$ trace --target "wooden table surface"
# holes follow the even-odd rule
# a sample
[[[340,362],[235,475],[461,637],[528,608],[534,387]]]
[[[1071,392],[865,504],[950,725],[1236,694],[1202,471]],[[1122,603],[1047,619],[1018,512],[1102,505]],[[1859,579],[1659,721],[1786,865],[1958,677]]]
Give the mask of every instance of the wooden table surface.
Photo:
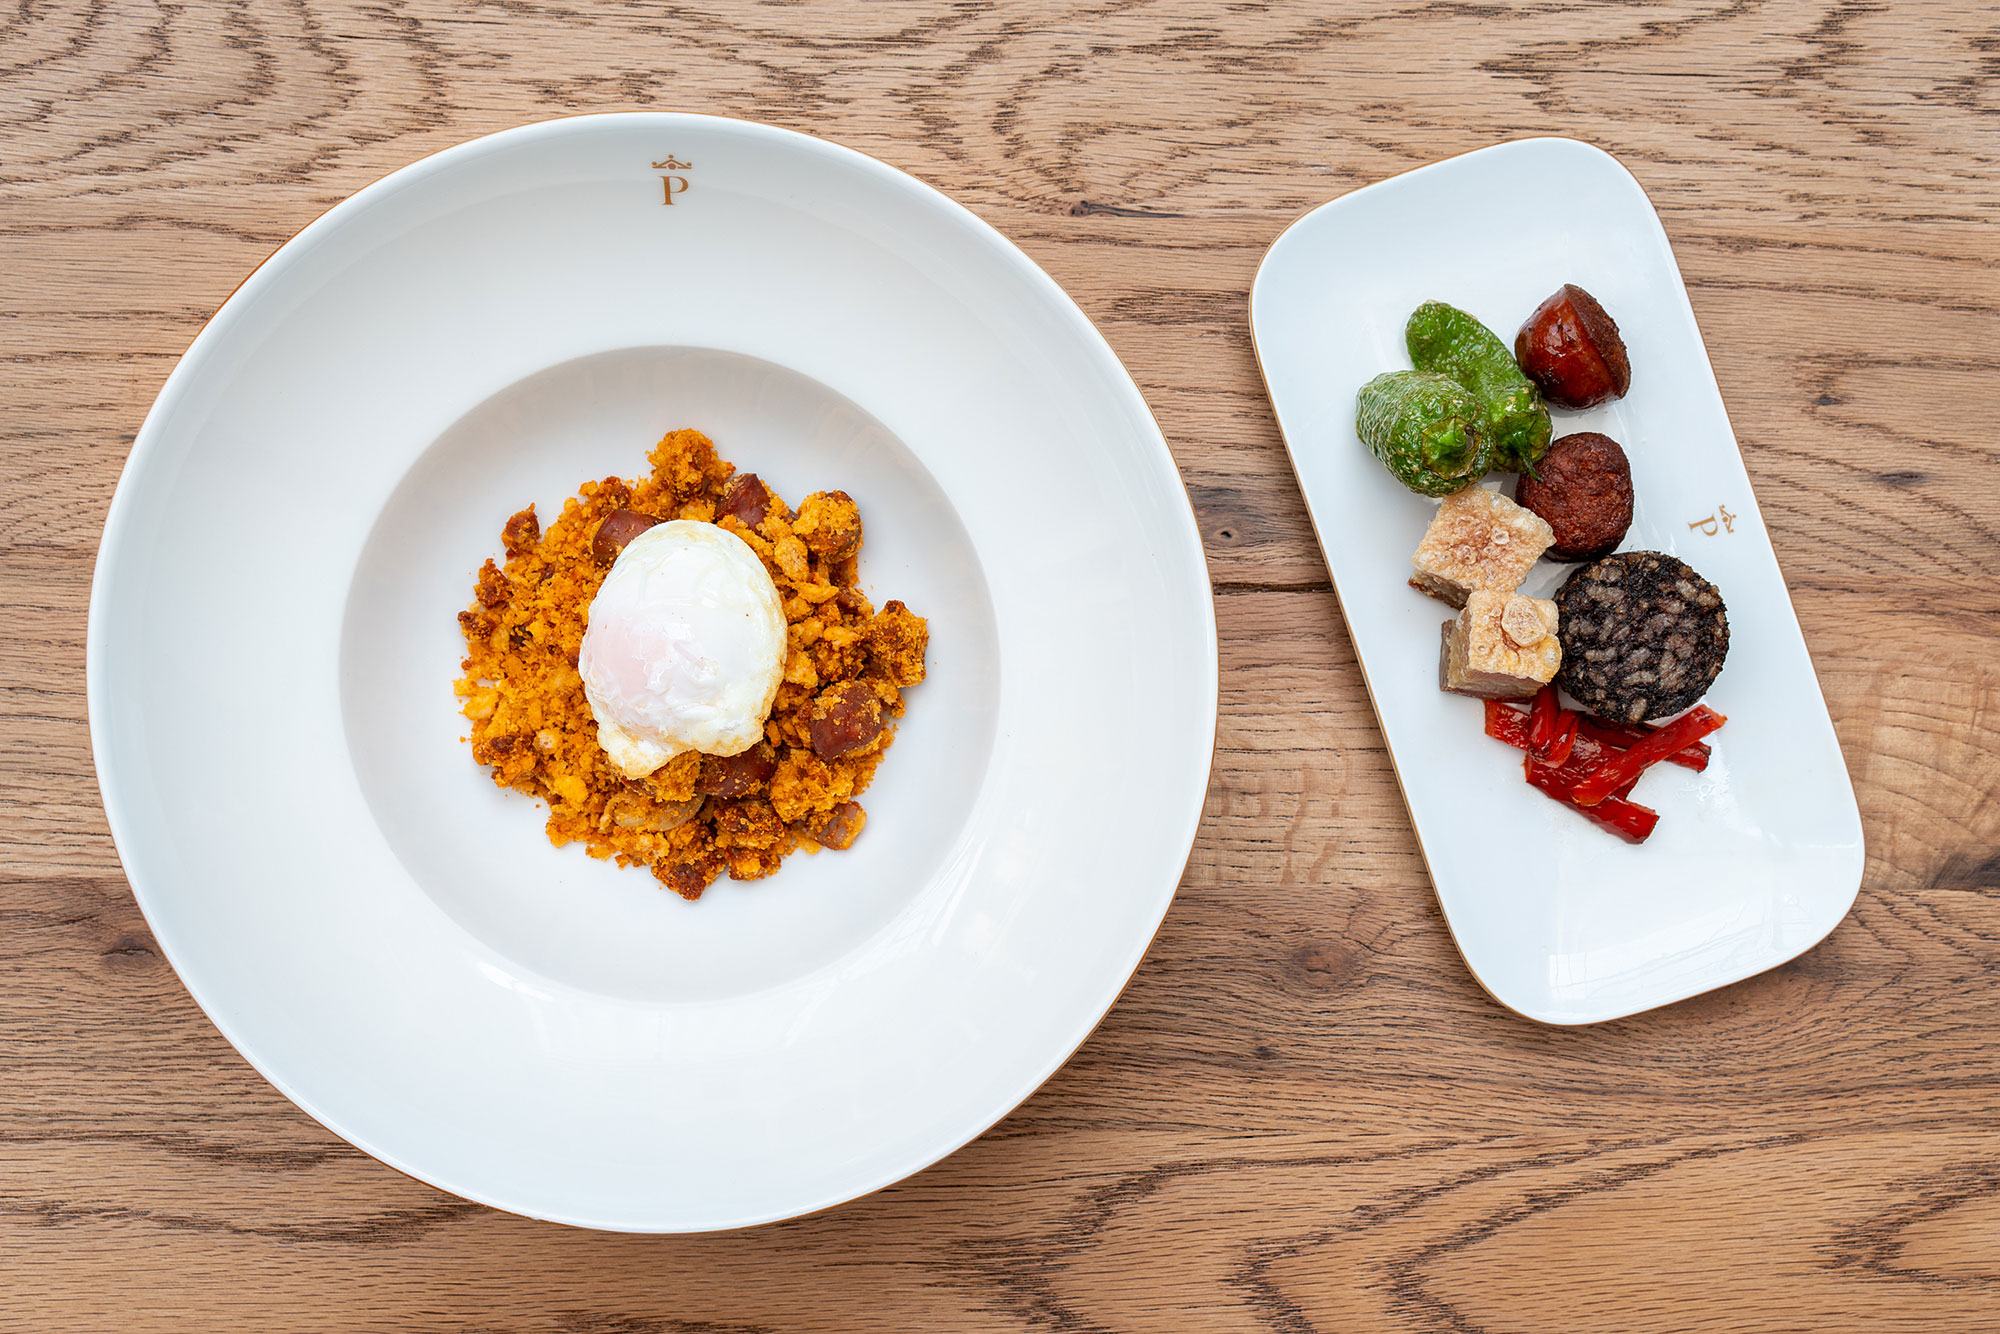
[[[1977,1],[1674,0],[1650,4],[1082,2],[562,4],[527,0],[251,0],[231,4],[20,0],[0,22],[0,604],[0,739],[0,1328],[281,1328],[676,1334],[818,1329],[1422,1331],[1993,1331],[2000,1322],[2000,465],[2000,19]],[[105,509],[136,428],[183,347],[250,269],[319,211],[389,170],[470,136],[568,112],[642,108],[714,111],[826,134],[916,174],[964,202],[1043,264],[1100,326],[1155,409],[1189,488],[1213,574],[1223,666],[1219,746],[1201,834],[1178,898],[1138,976],[1099,1031],[1041,1092],[983,1138],[916,1178],[826,1214],[742,1233],[678,1239],[598,1235],[501,1215],[408,1180],[333,1138],[254,1075],[198,1011],[153,943],[123,879],[94,788],[82,679],[87,588]],[[1375,179],[1504,137],[1573,133],[1616,152],[1652,194],[1675,246],[1842,741],[1868,832],[1867,874],[1853,912],[1822,946],[1764,976],[1664,1010],[1583,1031],[1543,1029],[1502,1011],[1468,977],[1441,921],[1251,354],[1245,294],[1264,247],[1301,211]]]

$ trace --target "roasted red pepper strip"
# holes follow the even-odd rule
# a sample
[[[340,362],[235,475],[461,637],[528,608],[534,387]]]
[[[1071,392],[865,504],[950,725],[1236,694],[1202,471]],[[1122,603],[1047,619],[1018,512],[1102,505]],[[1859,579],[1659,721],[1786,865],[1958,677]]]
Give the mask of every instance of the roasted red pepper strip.
[[[1597,739],[1580,726],[1570,737],[1571,752],[1563,763],[1549,764],[1529,758],[1526,762],[1528,781],[1556,800],[1572,807],[1614,833],[1633,842],[1643,842],[1657,822],[1657,813],[1624,800],[1637,777],[1612,797],[1592,808],[1577,807],[1566,795],[1578,780],[1587,773],[1605,756],[1617,753],[1617,746]],[[1528,714],[1504,702],[1485,700],[1485,734],[1522,750],[1528,751]]]
[[[1594,806],[1612,796],[1652,765],[1722,726],[1726,719],[1702,704],[1625,750],[1607,752],[1604,758],[1577,782],[1569,796],[1580,806]]]
[[[1530,756],[1524,761],[1527,781],[1551,797],[1576,810],[1604,828],[1633,843],[1644,843],[1658,822],[1658,812],[1627,800],[1621,795],[1608,795],[1593,805],[1580,805],[1569,796],[1570,789],[1557,768],[1542,763]]]
[[[1555,744],[1562,758],[1551,761],[1537,757],[1565,787],[1572,786],[1593,769],[1604,755],[1616,752],[1616,748],[1597,741],[1578,730],[1571,729],[1566,721]],[[1528,715],[1502,702],[1487,700],[1486,705],[1486,735],[1533,754],[1528,742]],[[1572,722],[1578,719],[1577,715],[1564,711],[1560,716]]]
[[[1486,700],[1486,735],[1522,750],[1528,750],[1528,715],[1518,708],[1500,700]],[[1576,719],[1579,737],[1610,749],[1623,750],[1652,735],[1653,729],[1606,722],[1572,714]],[[1696,741],[1666,757],[1668,761],[1695,771],[1703,771],[1709,763],[1711,749],[1706,741]]]
[[[1570,759],[1579,734],[1579,716],[1569,711],[1561,711],[1558,715],[1557,733],[1544,754],[1538,757],[1550,764],[1559,766]]]
[[[1530,716],[1502,701],[1485,700],[1485,731],[1488,736],[1534,754],[1530,742]],[[1563,710],[1558,712],[1557,734],[1547,754],[1536,756],[1553,765],[1561,765],[1572,758],[1575,745],[1582,734],[1579,729],[1583,720],[1576,714]],[[1608,748],[1608,743],[1586,738],[1587,758],[1594,763],[1598,748]]]
[[[1624,724],[1610,723],[1579,716],[1579,730],[1581,734],[1607,746],[1619,749],[1627,749],[1650,736],[1653,729]],[[1697,741],[1666,757],[1668,761],[1696,771],[1703,771],[1707,767],[1711,753],[1709,745],[1703,741]]]
[[[1569,757],[1559,765],[1537,761],[1550,771],[1551,781],[1561,783],[1566,791],[1572,789],[1586,777],[1597,769],[1603,761],[1621,753],[1614,748],[1605,746],[1579,734]]]
[[[1548,749],[1556,737],[1559,709],[1554,686],[1543,685],[1534,697],[1528,720],[1528,733],[1531,753],[1543,759],[1548,759]]]
[[[1485,704],[1485,731],[1488,736],[1522,750],[1534,753],[1530,743],[1530,716],[1501,701],[1487,700]],[[1565,710],[1559,712],[1557,734],[1547,754],[1536,756],[1553,765],[1561,765],[1570,760],[1579,737],[1580,716]],[[1586,739],[1586,745],[1592,748],[1587,757],[1594,762],[1598,748],[1605,748],[1605,743]]]
[[[1485,715],[1485,732],[1488,736],[1523,750],[1529,749],[1527,715],[1502,701],[1489,699],[1484,701]]]

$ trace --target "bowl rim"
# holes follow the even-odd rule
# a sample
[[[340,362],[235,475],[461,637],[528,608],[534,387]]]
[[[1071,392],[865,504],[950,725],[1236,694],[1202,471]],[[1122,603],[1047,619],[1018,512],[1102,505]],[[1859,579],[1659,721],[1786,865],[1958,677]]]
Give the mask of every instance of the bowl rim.
[[[927,1169],[978,1139],[1023,1104],[1088,1041],[1132,980],[1171,908],[1200,832],[1213,765],[1219,719],[1219,653],[1212,583],[1188,487],[1153,411],[1114,349],[1070,295],[1018,245],[958,201],[911,173],[837,141],[749,119],[680,111],[623,111],[562,116],[514,125],[442,148],[384,174],[319,213],[257,264],[210,315],[177,359],[135,434],[106,513],[93,566],[86,626],[85,684],[88,733],[100,799],[119,864],[148,928],[191,999],[242,1059],[286,1099],[325,1129],[400,1174],[459,1197],[514,1215],[581,1228],[637,1234],[690,1234],[738,1229],[815,1214],[867,1196]],[[209,350],[269,286],[353,216],[456,165],[540,139],[642,122],[693,124],[818,152],[943,214],[969,231],[1071,327],[1098,359],[1108,388],[1150,424],[1164,464],[1186,503],[1177,513],[1184,540],[1201,570],[1202,596],[1193,599],[1207,651],[1195,665],[1207,723],[1206,756],[1170,828],[1184,829],[1180,870],[1159,900],[1157,914],[1122,966],[1104,971],[1115,982],[1101,998],[1060,1051],[1006,1095],[991,1116],[947,1138],[941,1149],[923,1144],[879,1178],[794,1208],[686,1225],[609,1223],[579,1213],[528,1207],[429,1172],[342,1126],[342,1118],[299,1093],[264,1054],[245,1042],[213,996],[174,961],[181,952],[173,929],[162,929],[160,892],[129,848],[133,832],[122,795],[126,784],[104,762],[108,741],[102,729],[107,686],[103,664],[107,571],[122,562],[133,497],[127,482],[151,455]]]

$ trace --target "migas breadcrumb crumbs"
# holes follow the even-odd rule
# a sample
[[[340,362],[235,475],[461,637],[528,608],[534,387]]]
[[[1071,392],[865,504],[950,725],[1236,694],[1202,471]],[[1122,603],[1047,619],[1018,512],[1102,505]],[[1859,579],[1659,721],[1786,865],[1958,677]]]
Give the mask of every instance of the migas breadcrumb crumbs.
[[[855,503],[842,491],[813,493],[794,512],[753,474],[738,474],[700,431],[669,432],[649,454],[653,473],[633,484],[614,477],[584,484],[544,533],[532,506],[506,520],[504,568],[489,558],[477,576],[474,602],[458,616],[468,650],[455,688],[470,722],[473,759],[490,768],[494,782],[546,801],[548,837],[557,846],[579,841],[592,856],[646,867],[669,888],[695,899],[721,874],[748,881],[772,874],[793,849],[848,848],[867,819],[855,798],[866,789],[895,734],[884,720],[903,716],[902,690],[924,680],[928,623],[894,600],[877,613],[856,584],[862,525]],[[744,540],[763,561],[779,592],[789,632],[784,674],[760,746],[728,759],[686,752],[641,781],[622,777],[602,750],[577,666],[588,610],[609,565],[592,545],[602,522],[618,509],[661,520],[714,522]]]

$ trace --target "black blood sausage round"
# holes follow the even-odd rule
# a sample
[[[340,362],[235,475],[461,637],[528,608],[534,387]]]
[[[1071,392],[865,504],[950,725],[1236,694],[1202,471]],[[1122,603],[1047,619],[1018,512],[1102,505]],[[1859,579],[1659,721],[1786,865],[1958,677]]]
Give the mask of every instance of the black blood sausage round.
[[[1627,724],[1669,718],[1699,702],[1721,670],[1730,643],[1726,609],[1717,589],[1682,561],[1660,552],[1634,551],[1604,557],[1575,571],[1556,593],[1563,660],[1556,681],[1591,715]]]

